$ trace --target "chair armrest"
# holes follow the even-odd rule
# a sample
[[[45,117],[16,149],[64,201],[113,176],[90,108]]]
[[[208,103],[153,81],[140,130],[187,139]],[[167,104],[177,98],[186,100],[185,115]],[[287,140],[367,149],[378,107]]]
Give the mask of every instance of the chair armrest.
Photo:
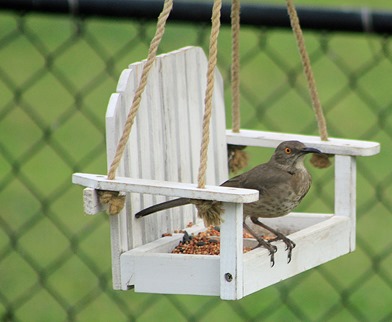
[[[229,130],[226,131],[227,143],[230,144],[250,146],[271,147],[275,148],[281,141],[296,140],[303,142],[306,145],[319,149],[323,153],[340,155],[361,156],[369,156],[377,154],[380,152],[380,144],[376,142],[367,141],[351,140],[335,138],[329,138],[328,141],[321,141],[320,137],[314,136],[291,134],[281,133],[250,130],[241,130],[240,133],[235,133]]]
[[[258,190],[233,188],[229,187],[213,186],[209,185],[204,189],[197,188],[196,184],[173,182],[154,180],[138,179],[123,177],[118,177],[114,180],[108,180],[106,176],[102,175],[79,173],[75,173],[72,177],[72,183],[99,190],[103,190],[127,192],[154,194],[173,197],[181,197],[194,199],[213,200],[236,203],[249,203],[258,200],[259,194]]]

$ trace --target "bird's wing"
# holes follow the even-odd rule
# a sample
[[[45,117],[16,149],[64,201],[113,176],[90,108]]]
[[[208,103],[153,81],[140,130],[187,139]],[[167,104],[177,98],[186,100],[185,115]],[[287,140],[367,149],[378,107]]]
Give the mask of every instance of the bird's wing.
[[[287,183],[287,182],[291,176],[291,174],[285,171],[275,167],[271,167],[268,163],[259,165],[245,173],[232,178],[223,183],[222,186],[239,188],[252,189],[258,190],[261,195],[265,190],[266,190],[282,183]]]

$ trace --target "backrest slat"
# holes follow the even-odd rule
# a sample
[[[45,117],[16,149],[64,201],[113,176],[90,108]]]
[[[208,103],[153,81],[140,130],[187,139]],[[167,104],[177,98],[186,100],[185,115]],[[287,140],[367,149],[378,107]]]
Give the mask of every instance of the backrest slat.
[[[206,81],[207,59],[201,48],[187,47],[177,51],[159,56],[150,72],[146,89],[123,157],[116,175],[138,178],[197,183],[201,137]],[[115,241],[123,251],[133,248],[159,238],[164,233],[183,228],[191,221],[197,221],[194,206],[188,206],[170,210],[138,220],[133,217],[136,212],[150,205],[164,201],[166,197],[147,195],[131,194],[125,209],[120,216],[124,216],[117,225],[119,241]],[[132,100],[141,75],[144,61],[130,65],[121,75],[116,94],[112,95],[107,112],[107,140],[108,166],[113,158],[118,141],[121,135]],[[222,78],[217,70],[216,74],[208,160],[207,183],[218,185],[227,179],[227,156],[225,126],[225,114]],[[125,243],[123,234],[129,231]]]

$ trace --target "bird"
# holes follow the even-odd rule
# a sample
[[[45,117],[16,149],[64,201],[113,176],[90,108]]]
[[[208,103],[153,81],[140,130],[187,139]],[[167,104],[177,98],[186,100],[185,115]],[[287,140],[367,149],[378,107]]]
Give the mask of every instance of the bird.
[[[322,154],[321,151],[315,148],[305,146],[302,142],[296,141],[284,141],[279,144],[268,162],[258,165],[250,170],[225,181],[221,186],[239,188],[254,189],[259,191],[259,199],[253,202],[243,204],[243,226],[255,239],[259,244],[253,248],[264,247],[269,251],[271,266],[274,266],[274,255],[278,248],[270,242],[281,240],[286,244],[286,251],[288,251],[288,257],[287,262],[290,263],[292,256],[292,251],[296,244],[279,231],[278,231],[262,223],[258,218],[269,218],[285,216],[298,206],[309,190],[313,179],[304,164],[305,155],[311,153]],[[188,198],[177,198],[146,208],[135,214],[135,218],[140,218],[159,211],[192,203],[192,200]],[[273,233],[276,237],[268,242],[256,234],[256,233],[245,221],[248,216],[253,224],[260,226]]]

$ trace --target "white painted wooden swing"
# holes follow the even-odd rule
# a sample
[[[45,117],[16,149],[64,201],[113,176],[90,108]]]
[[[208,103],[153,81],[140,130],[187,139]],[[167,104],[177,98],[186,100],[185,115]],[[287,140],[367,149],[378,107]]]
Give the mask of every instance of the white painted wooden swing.
[[[245,130],[235,133],[226,129],[222,77],[216,69],[208,164],[206,189],[199,189],[196,185],[203,114],[203,104],[206,81],[207,60],[201,48],[188,47],[159,56],[152,68],[140,108],[115,180],[108,180],[106,175],[74,173],[72,182],[87,187],[84,191],[85,213],[94,214],[101,210],[97,198],[97,190],[119,191],[126,194],[126,205],[119,215],[110,216],[114,289],[126,290],[134,287],[136,292],[175,294],[215,295],[228,300],[239,299],[254,292],[352,251],[355,247],[356,157],[378,154],[380,148],[378,143],[352,140],[332,139],[321,141],[319,137]],[[267,225],[289,233],[289,238],[296,243],[291,263],[287,265],[287,256],[284,243],[276,242],[275,266],[271,267],[268,251],[260,247],[244,254],[243,243],[252,244],[252,240],[243,240],[242,214],[243,204],[258,200],[258,192],[254,190],[227,188],[217,186],[227,179],[227,144],[232,144],[272,148],[286,140],[299,140],[326,153],[335,155],[335,210],[333,214],[293,213],[281,218],[263,220]],[[219,256],[170,254],[184,234],[174,234],[169,237],[160,237],[165,233],[186,227],[188,222],[198,223],[187,230],[191,233],[204,229],[192,205],[176,208],[140,219],[135,219],[134,214],[142,209],[165,200],[168,197],[187,197],[198,199],[223,201],[225,210],[221,227],[221,250]],[[131,64],[121,75],[116,92],[110,98],[106,116],[107,160],[111,164],[140,76],[144,62]]]

